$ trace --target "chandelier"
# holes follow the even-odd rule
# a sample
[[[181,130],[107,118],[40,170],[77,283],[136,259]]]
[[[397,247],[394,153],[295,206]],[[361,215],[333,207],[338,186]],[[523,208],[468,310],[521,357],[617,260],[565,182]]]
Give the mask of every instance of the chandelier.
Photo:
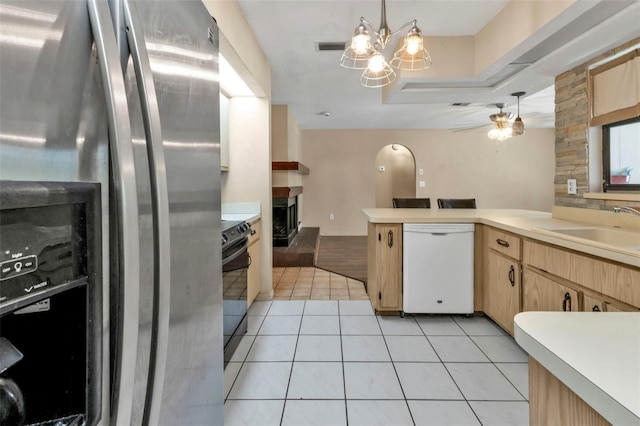
[[[386,20],[386,7],[385,0],[381,0],[381,20],[379,28],[376,32],[364,17],[360,17],[360,23],[356,28],[350,44],[346,48],[340,60],[340,65],[346,68],[364,70],[361,76],[360,81],[363,86],[373,88],[382,87],[394,81],[396,77],[394,69],[405,70],[421,70],[428,69],[432,63],[429,53],[424,47],[422,34],[416,20],[406,23],[395,32],[391,31]],[[383,52],[390,40],[405,28],[410,28],[404,39],[402,47],[395,52],[391,61],[387,62]],[[375,36],[373,40],[371,35]]]
[[[513,115],[512,113],[504,113],[502,110],[505,105],[501,103],[495,105],[500,109],[499,113],[490,115],[490,118],[497,126],[488,132],[488,137],[493,140],[497,140],[501,142],[513,136],[519,136],[525,133],[524,123],[519,114],[519,98],[527,92],[516,92],[511,95],[517,97],[518,101],[518,114],[513,124],[509,127],[509,121]]]

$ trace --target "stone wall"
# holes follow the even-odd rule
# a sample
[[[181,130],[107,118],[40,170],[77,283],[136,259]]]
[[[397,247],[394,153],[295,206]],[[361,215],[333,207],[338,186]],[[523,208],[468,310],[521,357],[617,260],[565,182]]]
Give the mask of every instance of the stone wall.
[[[584,199],[582,194],[589,191],[589,170],[601,169],[601,164],[589,164],[589,139],[588,116],[589,112],[588,91],[588,69],[590,65],[611,56],[640,42],[640,38],[636,38],[556,77],[555,82],[555,126],[556,130],[555,143],[555,156],[556,160],[554,185],[555,191],[555,205],[561,206],[597,209],[604,209],[606,204],[604,200]],[[567,195],[567,181],[570,177],[577,179],[577,195]]]

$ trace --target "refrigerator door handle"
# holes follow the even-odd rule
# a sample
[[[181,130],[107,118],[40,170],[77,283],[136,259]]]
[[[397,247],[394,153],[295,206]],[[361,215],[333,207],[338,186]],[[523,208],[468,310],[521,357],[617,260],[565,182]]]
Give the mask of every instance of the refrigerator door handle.
[[[171,264],[170,251],[170,226],[168,189],[160,115],[153,76],[144,37],[139,31],[142,27],[139,23],[138,13],[131,1],[125,0],[123,4],[129,47],[133,61],[141,105],[143,122],[147,140],[146,144],[149,162],[151,193],[153,215],[154,253],[154,308],[151,343],[152,347],[151,354],[143,423],[152,425],[159,424],[160,410],[162,399],[168,344]]]
[[[131,420],[138,337],[139,305],[140,255],[138,219],[138,201],[129,112],[125,87],[109,6],[106,0],[87,0],[92,33],[95,41],[98,59],[105,95],[110,143],[109,143],[115,191],[118,206],[116,216],[118,226],[121,262],[121,289],[123,293],[121,341],[119,343],[120,353],[116,354],[116,366],[117,372],[115,390],[112,401],[111,424],[129,424]]]

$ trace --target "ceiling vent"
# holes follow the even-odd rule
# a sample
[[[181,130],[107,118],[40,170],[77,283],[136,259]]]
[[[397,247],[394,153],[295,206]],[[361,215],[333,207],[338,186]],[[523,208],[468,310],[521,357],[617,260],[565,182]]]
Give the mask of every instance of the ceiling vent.
[[[470,105],[470,103],[466,102],[462,102],[464,103],[454,103],[450,105],[453,107],[466,107]]]
[[[318,42],[317,45],[317,50],[320,51],[341,51],[341,52],[345,50],[346,42]]]

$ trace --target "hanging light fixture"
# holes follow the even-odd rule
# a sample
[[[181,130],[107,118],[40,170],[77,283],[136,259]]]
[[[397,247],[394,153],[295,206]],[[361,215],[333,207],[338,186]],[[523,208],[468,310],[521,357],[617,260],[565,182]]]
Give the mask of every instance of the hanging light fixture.
[[[492,129],[488,132],[488,137],[493,140],[497,140],[501,142],[511,137],[512,135],[512,128],[508,126],[508,122],[512,115],[511,113],[505,113],[502,111],[504,104],[500,103],[495,105],[500,109],[500,113],[489,115],[491,120],[496,123],[496,127]]]
[[[525,134],[525,127],[523,122],[519,114],[519,98],[527,93],[525,92],[515,92],[510,95],[517,97],[518,106],[517,111],[517,116],[514,122],[511,127],[513,136],[519,136]]]
[[[385,0],[381,0],[381,21],[378,31],[373,30],[371,24],[364,17],[360,17],[360,24],[356,27],[351,42],[345,50],[341,58],[340,65],[346,68],[364,70],[360,80],[362,85],[366,87],[382,87],[395,80],[396,75],[392,67],[401,70],[419,70],[428,69],[432,63],[429,53],[424,47],[423,37],[416,20],[406,23],[395,32],[391,31],[386,20],[386,5]],[[404,40],[402,47],[394,53],[392,60],[388,64],[383,52],[391,38],[407,27],[411,27]],[[373,43],[371,34],[376,35]]]

